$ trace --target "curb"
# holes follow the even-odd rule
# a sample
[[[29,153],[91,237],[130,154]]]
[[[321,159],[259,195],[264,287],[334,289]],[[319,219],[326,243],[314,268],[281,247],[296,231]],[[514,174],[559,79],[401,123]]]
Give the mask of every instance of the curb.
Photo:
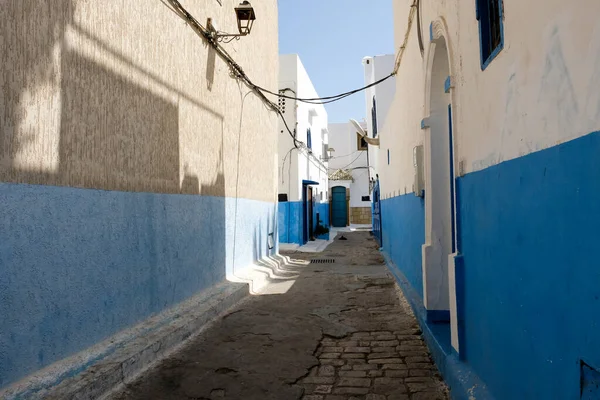
[[[385,260],[386,266],[395,278],[404,296],[410,305],[421,328],[426,343],[438,368],[450,390],[450,395],[453,400],[494,400],[494,398],[483,381],[478,376],[467,363],[461,361],[455,351],[446,351],[434,334],[433,330],[427,322],[427,312],[423,305],[419,296],[412,287],[400,270],[393,262],[385,251],[380,251]]]
[[[106,398],[134,380],[153,365],[185,345],[189,339],[197,336],[231,308],[239,304],[249,293],[247,284],[239,283],[223,282],[202,292],[178,305],[112,337],[93,347],[58,363],[41,372],[29,377],[6,392],[0,394],[2,399],[95,399]]]

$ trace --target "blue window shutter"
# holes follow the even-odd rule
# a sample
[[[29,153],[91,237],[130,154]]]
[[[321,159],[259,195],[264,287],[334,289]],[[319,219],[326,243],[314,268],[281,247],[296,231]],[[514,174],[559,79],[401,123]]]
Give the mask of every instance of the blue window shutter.
[[[372,115],[373,135],[374,139],[376,137],[378,133],[377,120],[376,101],[375,96],[373,96],[372,103],[372,109],[371,111]]]
[[[503,48],[504,43],[503,22],[503,0],[476,0],[476,17],[479,22],[480,54],[481,52],[481,67],[483,71]]]
[[[307,130],[307,145],[308,149],[312,149],[312,139],[311,130],[309,127]]]

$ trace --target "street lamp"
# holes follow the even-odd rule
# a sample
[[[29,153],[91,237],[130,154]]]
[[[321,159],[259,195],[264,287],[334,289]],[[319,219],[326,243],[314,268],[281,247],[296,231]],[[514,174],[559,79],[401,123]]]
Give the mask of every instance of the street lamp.
[[[218,31],[211,18],[208,18],[207,25],[210,35],[218,41],[228,43],[235,39],[239,41],[239,38],[250,34],[253,24],[256,19],[256,15],[254,10],[249,1],[245,0],[234,9],[236,14],[238,30],[240,34],[230,34]]]
[[[256,18],[255,12],[249,1],[245,0],[239,6],[235,8],[237,18],[238,28],[240,35],[244,36],[250,34],[253,24]]]

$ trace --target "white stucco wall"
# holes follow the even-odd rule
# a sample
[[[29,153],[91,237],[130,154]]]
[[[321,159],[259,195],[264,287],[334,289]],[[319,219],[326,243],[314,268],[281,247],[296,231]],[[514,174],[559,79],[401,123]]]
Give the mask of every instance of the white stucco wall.
[[[377,137],[384,126],[387,115],[394,98],[396,89],[395,76],[381,83],[365,90],[365,120],[369,137],[375,137],[372,116],[373,98],[376,98]],[[365,57],[362,61],[365,73],[365,85],[368,85],[386,77],[393,71],[395,60],[395,54],[382,55]],[[381,149],[377,146],[369,145],[369,162],[372,167],[372,175],[376,176],[378,167]],[[387,153],[382,153],[387,162]]]
[[[162,2],[126,1],[121,0],[102,3],[77,0],[53,0],[31,1],[1,1],[3,23],[0,27],[0,86],[3,90],[0,100],[0,180],[6,182],[145,192],[176,193],[180,192],[275,201],[276,114],[266,110],[262,101],[230,76],[229,68],[213,49]],[[272,89],[277,85],[277,13],[274,1],[253,5],[262,22],[255,24],[251,35],[225,46],[255,84]],[[183,2],[187,10],[203,22],[209,15],[224,31],[237,31],[233,9],[239,2],[228,0],[221,2]],[[243,146],[243,156],[238,159],[238,146]],[[253,179],[259,173],[264,179]]]
[[[357,133],[352,124],[348,123],[335,123],[329,125],[329,143],[330,147],[335,149],[333,156],[329,162],[329,170],[332,172],[338,169],[347,169],[351,170],[353,181],[350,185],[350,207],[370,207],[370,201],[362,201],[362,196],[369,196],[369,181],[368,156],[366,150],[358,151]],[[329,181],[329,187],[340,186],[334,181]]]
[[[596,17],[600,11],[600,2],[588,0],[578,7],[556,0],[544,1],[537,0],[526,2],[504,2],[504,48],[485,70],[481,70],[479,34],[474,2],[422,2],[421,9],[425,55],[421,56],[417,39],[417,23],[413,24],[410,40],[396,79],[396,93],[389,116],[380,132],[382,155],[389,147],[391,155],[389,167],[385,156],[378,163],[384,198],[412,191],[413,180],[412,148],[424,142],[420,122],[425,115],[425,74],[430,41],[429,23],[436,20],[447,41],[453,88],[451,92],[457,173],[468,173],[585,135],[600,128],[600,24]],[[394,1],[395,42],[398,49],[404,38],[411,1]]]
[[[302,180],[309,180],[320,183],[314,186],[314,193],[317,199],[324,201],[328,200],[327,165],[323,151],[323,144],[328,142],[327,124],[328,124],[327,114],[323,105],[310,104],[286,98],[284,115],[290,129],[296,132],[297,140],[308,145],[307,134],[309,128],[311,132],[312,151],[304,147],[296,149],[287,129],[280,119],[279,124],[279,193],[288,193],[288,201],[298,201],[302,199]],[[307,72],[297,54],[280,55],[280,67],[279,90],[288,88],[294,91],[286,91],[285,94],[301,98],[315,98],[319,96],[314,87]]]

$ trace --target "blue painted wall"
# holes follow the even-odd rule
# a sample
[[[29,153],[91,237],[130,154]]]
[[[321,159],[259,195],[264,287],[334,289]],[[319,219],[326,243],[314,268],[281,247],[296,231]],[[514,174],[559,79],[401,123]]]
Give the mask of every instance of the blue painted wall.
[[[0,337],[0,388],[37,370],[86,348],[225,279],[227,273],[273,251],[268,250],[268,233],[275,230],[275,203],[204,196],[121,192],[32,185],[0,184]]]
[[[383,249],[394,264],[408,280],[416,292],[423,298],[422,259],[421,248],[425,241],[424,200],[412,194],[409,194],[381,200],[381,217],[383,244]]]
[[[330,230],[329,217],[329,203],[316,203],[314,209],[315,214],[313,219],[314,223],[315,230],[318,223],[316,214],[319,213],[319,218],[321,221],[321,225],[326,228]],[[329,240],[329,233],[317,236],[318,239]]]
[[[296,201],[292,202],[278,202],[278,221],[279,243],[287,243],[302,244],[303,236],[303,212],[302,201]]]
[[[580,399],[580,360],[600,369],[600,161],[600,133],[596,132],[569,142],[479,171],[458,179],[460,238],[464,263],[463,292],[458,294],[463,300],[461,320],[461,340],[467,361],[497,399]]]

